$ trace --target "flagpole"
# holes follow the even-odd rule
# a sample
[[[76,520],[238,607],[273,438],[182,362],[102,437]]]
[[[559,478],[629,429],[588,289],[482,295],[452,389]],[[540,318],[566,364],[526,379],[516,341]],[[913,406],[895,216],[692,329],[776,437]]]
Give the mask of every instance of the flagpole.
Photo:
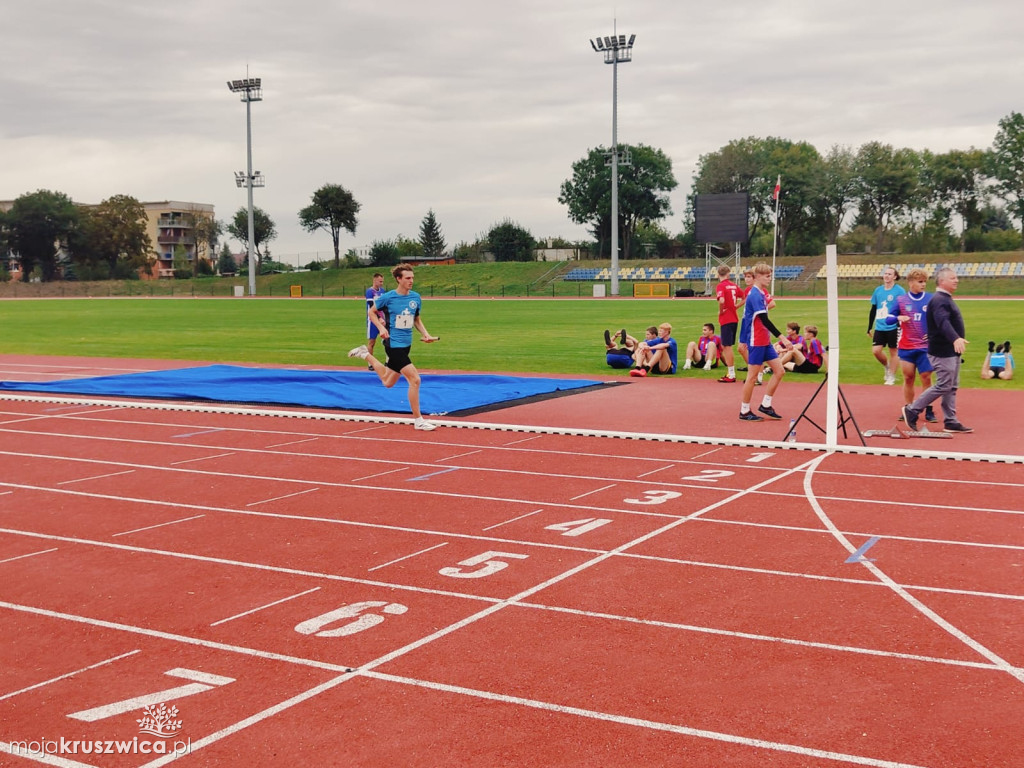
[[[780,198],[781,175],[779,175],[773,192],[773,196],[775,201],[775,222],[773,238],[772,280],[771,285],[771,294],[775,295],[775,278],[776,258],[778,239],[779,200]]]

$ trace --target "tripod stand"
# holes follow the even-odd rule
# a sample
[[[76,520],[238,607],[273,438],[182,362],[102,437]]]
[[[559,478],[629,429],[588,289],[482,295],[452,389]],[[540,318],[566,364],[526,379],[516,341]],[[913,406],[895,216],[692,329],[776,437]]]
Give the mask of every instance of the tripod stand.
[[[839,399],[838,404],[838,427],[842,430],[844,438],[848,437],[846,426],[847,422],[852,422],[858,438],[863,446],[867,445],[842,390],[838,388]],[[801,421],[805,420],[823,434],[826,434],[826,429],[823,428],[806,414],[809,409],[828,382],[828,372],[824,378],[787,433],[787,439]]]

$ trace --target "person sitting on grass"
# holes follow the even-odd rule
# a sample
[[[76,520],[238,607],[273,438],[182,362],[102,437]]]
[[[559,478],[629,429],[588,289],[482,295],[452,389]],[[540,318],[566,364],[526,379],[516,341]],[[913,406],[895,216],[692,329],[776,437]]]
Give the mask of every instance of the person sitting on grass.
[[[1014,358],[1010,352],[1011,344],[1007,341],[997,347],[990,340],[988,352],[982,366],[981,378],[987,380],[992,379],[1011,380],[1014,372]]]
[[[632,365],[635,352],[639,342],[636,338],[627,334],[627,330],[623,329],[613,337],[608,329],[604,331],[604,338],[606,346],[606,363],[611,367],[617,369],[629,369]],[[657,333],[650,333],[651,328],[647,330],[649,339],[654,339]],[[612,339],[618,339],[621,346],[617,346]]]
[[[805,334],[799,348],[795,345],[789,350],[785,350],[780,356],[780,360],[787,371],[806,374],[818,373],[823,366],[827,365],[827,355],[818,337],[818,327],[809,324],[805,329]],[[787,336],[792,342],[792,335]]]
[[[688,343],[683,369],[688,370],[694,367],[710,370],[718,366],[719,354],[722,347],[722,339],[715,334],[715,325],[711,323],[704,323],[701,335],[697,341],[692,341]]]
[[[637,377],[644,377],[650,374],[656,374],[666,375],[675,373],[677,365],[677,343],[671,336],[672,326],[668,323],[663,323],[656,328],[648,328],[648,333],[655,331],[656,337],[639,343],[634,358],[636,367],[630,372],[630,376]]]
[[[786,328],[786,339],[789,341],[792,348],[804,350],[804,338],[799,334],[800,327],[798,322],[788,322]],[[784,352],[790,351],[784,348],[781,343],[774,344],[775,348],[781,359]]]

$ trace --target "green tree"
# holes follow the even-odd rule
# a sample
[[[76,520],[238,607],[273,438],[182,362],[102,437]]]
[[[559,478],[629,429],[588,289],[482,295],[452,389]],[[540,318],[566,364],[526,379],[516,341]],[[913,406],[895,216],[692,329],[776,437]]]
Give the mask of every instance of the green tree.
[[[983,203],[985,175],[988,160],[985,151],[972,148],[968,150],[954,150],[938,155],[923,153],[925,164],[923,174],[930,198],[938,213],[948,221],[952,213],[958,215],[961,221],[959,240],[959,252],[966,251],[966,231],[981,224],[980,208]]]
[[[400,258],[398,248],[393,240],[385,240],[381,241],[375,241],[371,246],[369,253],[371,265],[375,267],[384,267],[396,265],[400,263]]]
[[[836,243],[845,217],[856,196],[855,156],[851,148],[834,145],[823,160],[823,173],[820,192],[820,211],[822,218],[822,225],[826,243]]]
[[[46,282],[55,279],[60,258],[79,222],[80,216],[79,210],[66,194],[46,190],[41,190],[21,196],[14,201],[7,215],[8,245],[19,258],[22,266],[22,280],[27,282],[32,272],[38,268],[41,279]]]
[[[630,165],[619,165],[619,230],[622,236],[624,258],[629,258],[634,233],[639,222],[652,223],[672,214],[668,193],[679,185],[672,172],[672,162],[661,150],[642,144],[634,145],[619,145],[620,152],[630,154]],[[575,223],[588,226],[603,250],[603,244],[611,235],[611,167],[607,161],[609,151],[602,147],[589,150],[588,155],[572,164],[573,175],[561,185],[558,201],[568,207],[570,219]]]
[[[329,232],[332,237],[335,259],[334,264],[335,268],[340,268],[340,231],[344,229],[354,235],[357,227],[357,215],[361,207],[352,194],[341,186],[334,184],[326,184],[312,194],[312,203],[299,212],[300,225],[310,233],[320,230]]]
[[[254,205],[253,212],[254,229],[253,234],[253,246],[256,258],[256,273],[260,275],[264,257],[270,253],[265,251],[264,246],[277,237],[276,225],[266,212]],[[248,211],[246,207],[240,207],[227,227],[227,232],[247,249],[248,245]]]
[[[1015,111],[998,121],[999,127],[989,156],[990,162],[990,175],[996,178],[995,191],[1005,201],[1021,224],[1022,235],[1024,232],[1024,116]]]
[[[139,270],[149,268],[153,261],[153,245],[148,233],[148,218],[144,206],[133,196],[117,195],[103,201],[95,207],[79,209],[79,227],[69,236],[69,246],[73,259],[95,275],[97,271],[105,276],[122,279],[137,275]]]
[[[237,265],[228,243],[224,243],[220,252],[217,263],[217,270],[220,275],[234,275],[237,271]]]
[[[434,213],[431,208],[421,223],[420,232],[420,242],[423,251],[423,255],[428,258],[438,258],[443,256],[445,252],[446,243]]]
[[[875,245],[876,252],[882,252],[885,234],[893,218],[910,209],[914,204],[919,187],[918,159],[914,151],[906,148],[897,149],[877,141],[872,141],[861,146],[856,155],[855,164],[858,194],[863,208],[869,211],[874,222],[876,232]]]
[[[777,210],[778,214],[777,231],[779,256],[785,255],[791,231],[800,231],[806,244],[813,243],[812,233],[820,236],[824,214],[821,197],[825,173],[824,162],[816,149],[808,143],[770,137],[765,142],[766,182],[771,185],[773,194],[775,181],[781,179]],[[765,200],[766,206],[775,200]],[[816,252],[820,252],[820,248],[811,248]]]
[[[190,224],[195,238],[195,248],[196,252],[195,267],[198,273],[201,269],[202,263],[212,261],[212,255],[216,250],[218,242],[224,231],[224,224],[205,211],[193,208],[187,215]]]
[[[174,245],[172,264],[174,279],[187,279],[193,276],[193,268],[189,261],[189,255],[187,249],[181,244]]]
[[[400,234],[396,239],[395,243],[399,256],[400,262],[413,262],[421,260],[424,255],[424,250],[420,241],[407,238]]]
[[[535,242],[530,232],[511,220],[507,219],[502,222],[493,226],[487,234],[488,248],[498,262],[521,261],[533,261]]]

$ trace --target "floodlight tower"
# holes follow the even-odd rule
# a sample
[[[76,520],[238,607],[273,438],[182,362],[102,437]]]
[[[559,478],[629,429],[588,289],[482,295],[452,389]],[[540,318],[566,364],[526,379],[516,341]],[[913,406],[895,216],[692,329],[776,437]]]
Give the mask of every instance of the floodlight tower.
[[[261,78],[247,78],[240,80],[227,81],[227,86],[231,92],[240,94],[241,101],[246,103],[247,147],[247,169],[244,173],[240,171],[235,173],[236,183],[239,187],[245,186],[248,190],[248,255],[249,295],[254,296],[256,292],[255,285],[256,270],[254,248],[253,188],[257,186],[262,187],[265,183],[263,176],[258,172],[254,175],[252,169],[251,108],[251,102],[262,101]]]
[[[630,35],[627,42],[626,35],[613,34],[611,38],[607,36],[590,40],[593,51],[604,54],[604,63],[613,65],[612,141],[610,157],[611,171],[611,204],[612,208],[611,221],[611,295],[615,296],[619,295],[618,257],[618,168],[620,161],[617,143],[617,64],[631,61],[632,50],[636,35]],[[625,158],[623,164],[629,164],[629,159]]]

